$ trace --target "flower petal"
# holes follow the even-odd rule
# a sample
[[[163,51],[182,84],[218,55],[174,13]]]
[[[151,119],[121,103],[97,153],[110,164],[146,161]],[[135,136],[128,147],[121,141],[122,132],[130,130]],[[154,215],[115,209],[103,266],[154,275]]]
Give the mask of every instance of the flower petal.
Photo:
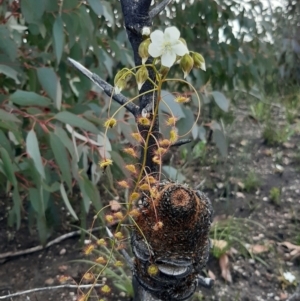
[[[173,52],[166,52],[162,54],[161,60],[161,64],[166,67],[170,68],[174,63],[176,59],[176,54]]]
[[[150,35],[151,41],[155,43],[159,43],[159,44],[163,43],[164,37],[164,36],[163,32],[159,30],[157,30],[153,31]]]
[[[179,40],[176,44],[172,45],[172,49],[177,55],[182,56],[188,53],[188,51],[187,46],[180,41]]]
[[[168,40],[171,39],[178,40],[180,37],[180,31],[174,26],[170,27],[169,27],[165,29],[164,33],[164,37],[168,39]]]
[[[149,47],[148,48],[148,52],[151,56],[155,58],[161,56],[162,54],[162,46],[161,48],[158,44],[154,43],[150,43]]]

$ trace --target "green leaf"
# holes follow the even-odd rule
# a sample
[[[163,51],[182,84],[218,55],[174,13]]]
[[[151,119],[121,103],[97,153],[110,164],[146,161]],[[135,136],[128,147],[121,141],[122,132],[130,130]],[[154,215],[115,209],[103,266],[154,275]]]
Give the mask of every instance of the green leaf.
[[[79,160],[77,154],[77,150],[76,150],[74,145],[72,141],[69,137],[67,133],[60,127],[56,127],[55,129],[55,133],[59,138],[64,145],[68,150],[73,160],[74,160],[77,162]]]
[[[79,177],[78,182],[82,196],[83,204],[85,211],[87,214],[89,211],[91,201],[89,195],[87,193],[85,187],[85,183],[83,178]]]
[[[114,29],[115,24],[114,20],[114,16],[113,11],[111,5],[108,1],[101,1],[103,8],[103,15],[107,20],[107,21],[111,23],[111,24]]]
[[[173,113],[173,115],[179,119],[180,119],[186,116],[185,115],[183,111],[181,106],[176,102],[175,103],[175,99],[174,95],[169,92],[165,90],[162,90],[161,92],[161,96],[163,100],[160,103],[160,110],[170,115],[171,115],[171,110]]]
[[[163,172],[167,178],[173,180],[173,181],[177,181],[181,183],[183,183],[184,182],[186,178],[183,174],[173,167],[171,166],[163,165],[162,168]]]
[[[15,176],[14,171],[13,165],[10,157],[6,150],[2,147],[0,147],[0,152],[4,171],[7,178],[12,184],[12,185],[17,186],[17,180]]]
[[[62,178],[66,183],[67,184],[70,191],[72,190],[72,185],[71,168],[68,155],[65,147],[58,136],[53,133],[50,133],[50,144],[56,161],[60,169],[62,174]]]
[[[40,240],[43,246],[46,244],[49,233],[45,216],[38,216],[37,221],[37,226],[39,237]]]
[[[69,201],[67,194],[64,187],[63,183],[61,183],[60,188],[61,195],[67,208],[69,212],[74,218],[75,220],[79,220]]]
[[[20,90],[18,90],[10,96],[10,100],[14,103],[21,106],[39,106],[46,107],[50,105],[51,105],[51,103],[50,99],[47,98],[39,95],[33,92],[29,92]]]
[[[21,206],[22,202],[18,189],[17,185],[16,187],[15,185],[12,196],[13,201],[13,205],[12,212],[14,213],[15,217],[15,221],[17,229],[21,228],[20,227],[21,221]]]
[[[60,61],[63,53],[64,43],[64,29],[62,20],[60,16],[58,16],[55,21],[53,25],[53,36],[55,53],[57,61],[58,65]]]
[[[77,127],[83,130],[85,130],[91,132],[95,134],[98,134],[99,132],[95,125],[83,118],[70,112],[66,111],[62,112],[60,112],[55,115],[54,118],[66,124],[68,124],[72,126]]]
[[[0,25],[0,51],[2,51],[13,61],[17,58],[17,54],[18,48],[16,43],[11,37],[10,32],[6,25]]]
[[[1,73],[3,74],[10,78],[14,79],[16,84],[20,84],[20,82],[17,76],[18,74],[18,72],[12,68],[6,65],[4,65],[0,64],[0,75]]]
[[[103,7],[100,1],[98,0],[89,0],[87,1],[93,10],[97,15],[102,16],[103,14]]]
[[[54,102],[57,109],[60,110],[61,106],[62,98],[62,91],[61,87],[60,82],[56,74],[52,68],[43,67],[37,69],[37,74],[39,81],[41,84],[43,88]]]
[[[38,0],[40,1],[32,0],[22,0],[21,2],[20,0],[21,7],[21,11],[25,19],[28,23],[38,23],[38,22],[41,18],[42,17],[46,7],[45,2],[45,0]]]
[[[223,111],[228,112],[229,106],[229,102],[227,98],[221,93],[217,91],[214,91],[211,93],[216,103]]]
[[[1,147],[3,147],[7,152],[10,156],[12,158],[14,156],[15,152],[12,148],[11,146],[11,142],[9,140],[7,136],[10,134],[6,135],[1,129],[0,131],[0,143]]]
[[[29,199],[31,204],[33,208],[37,214],[43,213],[42,206],[40,198],[40,194],[37,188],[30,188],[28,189],[29,193]]]
[[[93,205],[96,209],[97,211],[101,210],[102,206],[99,192],[96,187],[85,175],[83,175],[84,189],[88,197],[91,201]]]
[[[0,120],[5,121],[11,121],[16,123],[20,123],[22,121],[20,120],[13,114],[2,109],[0,109]]]
[[[221,155],[225,158],[227,157],[228,153],[228,146],[227,141],[225,135],[223,131],[219,129],[215,129],[214,131],[213,129],[213,142],[215,143],[219,150]]]
[[[28,154],[32,159],[34,163],[35,167],[43,179],[45,179],[45,173],[40,152],[37,138],[35,133],[34,130],[30,130],[32,131],[29,131],[27,136],[26,139],[26,150]]]

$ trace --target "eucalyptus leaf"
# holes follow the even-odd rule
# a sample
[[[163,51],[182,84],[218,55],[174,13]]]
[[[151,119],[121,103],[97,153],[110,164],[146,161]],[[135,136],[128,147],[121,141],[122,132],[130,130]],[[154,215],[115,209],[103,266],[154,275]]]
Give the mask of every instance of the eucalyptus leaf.
[[[164,165],[163,167],[162,165],[162,170],[167,179],[168,179],[182,183],[186,180],[186,177],[180,172],[175,168],[171,166]]]
[[[0,64],[0,75],[1,73],[3,74],[10,78],[14,79],[16,84],[20,84],[20,82],[18,78],[18,72],[9,66]]]
[[[8,112],[2,109],[0,109],[0,120],[5,121],[11,121],[16,123],[20,123],[21,121],[21,120],[17,118],[16,114],[12,114],[11,112]]]
[[[44,89],[52,100],[53,100],[55,105],[58,110],[60,110],[61,106],[62,98],[62,91],[60,83],[58,77],[52,68],[44,67],[40,68],[37,68],[37,74],[39,81]]]
[[[32,159],[37,170],[43,179],[45,179],[45,174],[44,167],[43,165],[39,147],[37,138],[35,133],[34,130],[30,130],[32,131],[29,131],[27,136],[26,139],[26,149],[27,153]]]
[[[217,91],[214,91],[211,93],[216,103],[223,111],[228,112],[229,108],[229,102],[227,98],[221,93]]]
[[[62,20],[60,16],[57,16],[57,17],[53,25],[53,30],[52,30],[54,45],[55,52],[57,63],[59,64],[60,61],[63,53],[64,43],[64,29]]]
[[[62,178],[66,183],[67,184],[70,191],[72,191],[72,183],[71,168],[70,163],[67,152],[65,147],[58,136],[54,133],[50,133],[50,144],[57,164],[62,174]]]
[[[182,109],[181,105],[180,105],[176,102],[175,101],[175,96],[171,93],[165,90],[162,90],[161,93],[162,100],[160,103],[160,111],[164,112],[170,115],[171,115],[171,113],[177,118],[179,119],[185,117],[185,115]]]
[[[18,49],[17,44],[11,37],[11,35],[7,25],[0,25],[0,53],[3,51],[13,62],[17,57],[17,53]]]
[[[99,131],[94,124],[93,124],[82,117],[74,114],[70,112],[66,111],[62,112],[60,112],[54,116],[54,118],[66,124],[68,124],[72,126],[77,127],[83,130],[84,130],[97,134],[99,133]]]
[[[1,147],[0,148],[0,153],[4,171],[7,178],[12,184],[12,185],[17,186],[17,180],[15,175],[14,172],[13,163],[12,165],[11,159],[5,148]]]
[[[51,102],[50,99],[47,98],[43,96],[39,95],[34,92],[23,91],[21,90],[17,90],[17,91],[13,93],[10,97],[10,100],[15,104],[22,106],[38,106],[45,107],[50,106]]]
[[[69,212],[73,217],[75,220],[79,220],[76,213],[75,212],[71,205],[66,192],[64,187],[63,183],[61,183],[60,188],[61,195],[67,208]]]

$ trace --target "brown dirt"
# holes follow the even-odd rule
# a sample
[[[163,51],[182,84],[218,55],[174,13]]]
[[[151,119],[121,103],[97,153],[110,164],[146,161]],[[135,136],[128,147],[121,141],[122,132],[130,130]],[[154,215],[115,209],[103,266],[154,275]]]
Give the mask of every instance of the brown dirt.
[[[300,283],[300,258],[292,260],[286,257],[287,250],[279,247],[278,243],[285,241],[300,244],[300,200],[299,123],[294,125],[295,129],[295,134],[287,143],[271,147],[265,145],[261,135],[262,127],[248,118],[244,111],[236,111],[237,118],[229,130],[234,134],[229,133],[229,155],[227,161],[215,160],[218,156],[213,150],[209,150],[204,161],[194,160],[182,171],[187,177],[190,184],[195,187],[205,179],[202,190],[207,193],[213,204],[216,219],[228,221],[231,217],[235,217],[236,224],[231,230],[230,246],[235,248],[237,252],[229,255],[230,269],[232,277],[232,283],[225,282],[221,275],[218,259],[211,254],[207,267],[216,277],[215,284],[211,290],[203,289],[193,300],[252,301],[285,300],[296,288],[291,285],[285,287],[279,278],[282,272],[290,271]],[[27,289],[59,284],[58,279],[59,275],[69,275],[78,283],[88,266],[78,263],[71,263],[72,260],[82,258],[81,248],[78,237],[74,237],[51,247],[46,250],[27,255],[15,257],[0,262],[0,296]],[[29,233],[25,221],[18,233],[8,227],[5,216],[7,201],[3,198],[0,202],[0,209],[2,213],[0,220],[0,253],[25,249],[39,244],[37,238]],[[61,289],[29,294],[9,299],[14,301],[29,300],[37,300],[41,301],[60,300],[71,301],[77,299],[77,293],[75,289]],[[245,244],[270,245],[269,251],[252,256],[246,251]],[[253,173],[260,179],[253,189],[248,192],[240,188],[249,173]],[[270,190],[274,187],[278,187],[281,191],[280,199],[276,202],[270,200]],[[106,296],[107,300],[129,300],[129,298],[124,298],[116,288],[112,295]],[[70,228],[66,228],[62,231],[54,233],[52,239],[58,236],[63,232],[74,231]],[[277,164],[283,166],[283,172],[278,172]],[[220,239],[213,232],[211,238]]]

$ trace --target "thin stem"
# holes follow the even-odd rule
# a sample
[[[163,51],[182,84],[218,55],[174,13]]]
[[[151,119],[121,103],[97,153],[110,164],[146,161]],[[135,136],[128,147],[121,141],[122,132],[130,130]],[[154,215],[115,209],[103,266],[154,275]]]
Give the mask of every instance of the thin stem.
[[[69,288],[74,289],[72,288],[79,289],[89,288],[100,287],[104,285],[102,284],[95,284],[81,285],[63,284],[65,285],[61,285],[46,287],[36,288],[7,295],[3,296],[0,296],[0,300],[2,300],[6,299],[23,295],[32,293],[37,292],[48,290],[52,290],[65,288]]]

